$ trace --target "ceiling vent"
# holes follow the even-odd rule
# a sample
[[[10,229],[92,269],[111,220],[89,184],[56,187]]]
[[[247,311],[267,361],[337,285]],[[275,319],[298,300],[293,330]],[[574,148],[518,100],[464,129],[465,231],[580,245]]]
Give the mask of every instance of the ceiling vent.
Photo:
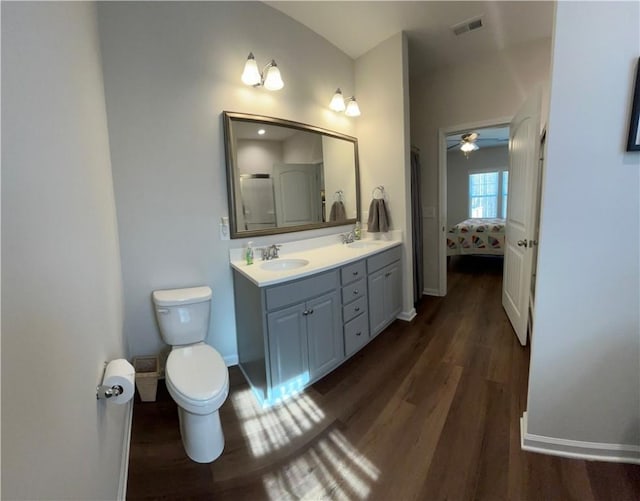
[[[477,30],[483,27],[482,17],[477,17],[457,24],[451,27],[452,30],[456,36],[462,35],[462,34]]]

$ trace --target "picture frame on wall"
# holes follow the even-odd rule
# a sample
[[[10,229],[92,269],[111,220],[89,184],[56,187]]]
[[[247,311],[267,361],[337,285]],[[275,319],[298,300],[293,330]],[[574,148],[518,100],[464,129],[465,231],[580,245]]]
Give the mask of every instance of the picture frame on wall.
[[[629,129],[629,133],[627,145],[627,151],[640,151],[640,58],[638,58],[632,106]]]

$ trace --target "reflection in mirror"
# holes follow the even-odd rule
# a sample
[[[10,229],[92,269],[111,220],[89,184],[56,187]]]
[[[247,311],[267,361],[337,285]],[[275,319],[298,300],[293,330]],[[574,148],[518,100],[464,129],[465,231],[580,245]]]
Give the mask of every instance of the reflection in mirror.
[[[359,219],[359,205],[357,140],[352,137],[295,122],[267,117],[224,112],[231,233],[232,238],[281,233],[352,223]]]

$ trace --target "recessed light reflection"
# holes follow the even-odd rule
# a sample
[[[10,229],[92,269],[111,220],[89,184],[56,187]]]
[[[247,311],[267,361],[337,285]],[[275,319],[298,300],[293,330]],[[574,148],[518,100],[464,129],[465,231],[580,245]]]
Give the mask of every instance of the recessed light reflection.
[[[259,129],[258,132],[259,135],[264,135],[266,133],[265,129]]]

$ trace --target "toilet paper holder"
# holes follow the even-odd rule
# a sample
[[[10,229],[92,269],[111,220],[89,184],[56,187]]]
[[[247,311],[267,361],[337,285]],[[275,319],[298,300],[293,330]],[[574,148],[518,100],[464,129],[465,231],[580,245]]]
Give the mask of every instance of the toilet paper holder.
[[[115,385],[111,386],[105,385],[98,385],[96,389],[96,397],[98,400],[103,399],[107,399],[118,396],[123,393],[124,389],[121,385]]]
[[[135,392],[135,368],[125,359],[116,359],[105,363],[104,373],[101,380],[96,387],[96,400],[108,400],[117,404],[124,404],[128,402],[132,399]]]

